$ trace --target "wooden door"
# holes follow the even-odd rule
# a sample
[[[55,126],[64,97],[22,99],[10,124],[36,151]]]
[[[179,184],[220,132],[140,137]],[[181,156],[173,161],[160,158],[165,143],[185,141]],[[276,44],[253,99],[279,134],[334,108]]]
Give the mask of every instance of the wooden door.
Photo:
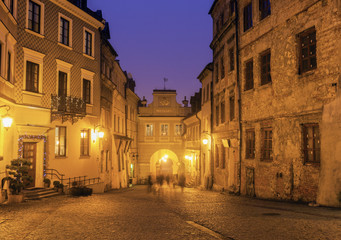
[[[36,167],[36,153],[37,143],[31,142],[24,142],[23,145],[23,157],[25,160],[29,160],[32,163],[28,172],[28,175],[31,176],[33,181],[29,183],[29,185],[25,187],[34,187],[35,185]]]

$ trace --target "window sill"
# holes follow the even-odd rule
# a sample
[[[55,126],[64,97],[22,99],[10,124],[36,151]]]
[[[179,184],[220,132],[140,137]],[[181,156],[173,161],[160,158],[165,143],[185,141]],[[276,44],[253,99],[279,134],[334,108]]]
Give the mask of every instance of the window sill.
[[[267,163],[272,163],[273,161],[273,159],[260,159],[260,162]]]
[[[262,19],[260,15],[259,19],[259,23],[265,21],[265,20],[270,18],[271,16],[271,12],[270,14],[263,18]]]
[[[58,45],[63,47],[67,49],[72,51],[74,49],[72,47],[59,42],[58,41]]]
[[[35,32],[27,28],[25,28],[25,31],[36,36],[41,38],[45,38],[45,35],[43,35],[40,33]]]
[[[87,103],[86,102],[86,106],[89,107],[93,107],[95,105]]]
[[[90,159],[90,155],[80,155],[80,159]]]
[[[299,78],[304,78],[315,74],[315,70],[318,68],[313,68],[315,69],[312,69],[303,73],[299,74],[298,73]]]
[[[268,83],[261,85],[259,85],[259,89],[262,89],[272,86],[272,82],[268,82]]]
[[[55,159],[67,159],[69,157],[65,156],[55,156]]]
[[[2,77],[0,75],[0,82],[1,82],[5,84],[11,88],[14,88],[14,85],[13,84]]]
[[[249,32],[253,29],[254,29],[254,26],[251,27],[246,30],[243,29],[243,35]]]
[[[27,91],[23,90],[25,91],[22,91],[23,94],[35,96],[40,97],[41,97],[45,94],[33,92]]]
[[[315,167],[320,167],[320,163],[316,162],[304,162],[304,166]]]
[[[84,56],[92,60],[94,60],[96,59],[92,56],[88,55],[85,53],[83,53],[83,57]]]

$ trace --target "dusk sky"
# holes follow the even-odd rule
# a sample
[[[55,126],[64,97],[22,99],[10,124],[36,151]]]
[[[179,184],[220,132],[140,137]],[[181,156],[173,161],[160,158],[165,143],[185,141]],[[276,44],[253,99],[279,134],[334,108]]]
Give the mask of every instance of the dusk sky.
[[[103,11],[103,16],[110,25],[111,39],[111,43],[117,52],[123,70],[131,73],[136,83],[136,92],[141,99],[144,95],[150,104],[152,100],[152,93],[153,89],[163,89],[163,79],[168,78],[166,85],[166,89],[176,89],[178,94],[177,99],[180,104],[185,95],[187,99],[200,89],[200,83],[197,77],[203,69],[212,59],[212,55],[209,45],[212,39],[212,23],[211,18],[208,12],[212,4],[212,0],[95,0],[88,0],[88,7],[95,11],[99,9]]]

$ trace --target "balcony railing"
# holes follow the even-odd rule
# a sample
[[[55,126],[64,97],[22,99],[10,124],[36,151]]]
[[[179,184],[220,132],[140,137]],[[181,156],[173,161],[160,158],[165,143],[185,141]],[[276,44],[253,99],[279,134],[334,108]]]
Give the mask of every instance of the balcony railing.
[[[61,119],[63,123],[69,120],[71,120],[72,124],[85,117],[86,113],[86,104],[82,99],[74,97],[68,96],[60,96],[51,94],[51,122],[55,121],[53,120]]]

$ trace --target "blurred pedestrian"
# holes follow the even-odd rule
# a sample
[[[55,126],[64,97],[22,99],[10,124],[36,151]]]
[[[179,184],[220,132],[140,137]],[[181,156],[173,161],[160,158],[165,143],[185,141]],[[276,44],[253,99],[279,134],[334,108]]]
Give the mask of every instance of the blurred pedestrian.
[[[179,177],[178,185],[181,187],[182,192],[183,192],[186,181],[186,178],[184,174],[181,174]]]
[[[148,181],[147,179],[148,188],[148,192],[151,192],[152,190],[153,183],[152,178],[152,176],[150,175],[148,175]]]
[[[170,176],[168,175],[167,174],[166,179],[167,185],[170,186]]]

